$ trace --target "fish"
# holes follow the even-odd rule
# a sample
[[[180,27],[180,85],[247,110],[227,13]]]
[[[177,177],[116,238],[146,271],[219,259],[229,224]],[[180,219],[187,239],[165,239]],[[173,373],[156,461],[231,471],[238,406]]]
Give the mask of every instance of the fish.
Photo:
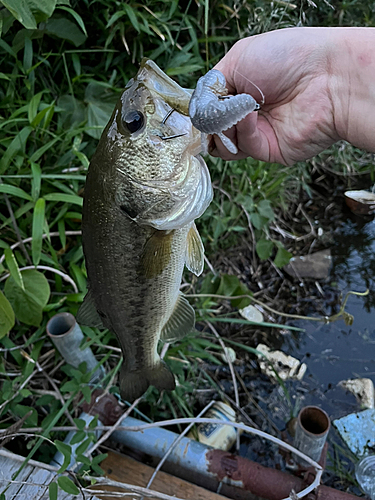
[[[204,248],[194,221],[202,215],[212,200],[213,192],[209,171],[200,153],[202,149],[202,133],[192,125],[188,110],[192,91],[183,88],[170,78],[151,60],[143,60],[136,76],[128,82],[100,139],[89,166],[84,192],[82,224],[82,239],[88,279],[88,291],[77,315],[77,322],[93,327],[108,329],[116,335],[122,350],[123,361],[120,373],[120,396],[129,403],[143,395],[150,385],[160,390],[174,390],[176,379],[158,353],[159,339],[168,342],[185,337],[195,326],[195,312],[180,290],[184,265],[198,277],[202,272],[204,264]]]

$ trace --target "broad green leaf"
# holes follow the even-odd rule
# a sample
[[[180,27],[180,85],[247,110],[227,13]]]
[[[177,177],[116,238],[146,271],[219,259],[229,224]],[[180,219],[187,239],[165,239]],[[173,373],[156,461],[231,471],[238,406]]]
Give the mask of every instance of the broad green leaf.
[[[22,289],[24,290],[24,285],[22,276],[16,259],[11,249],[9,248],[4,249],[5,260],[11,276],[14,280],[16,285]]]
[[[14,312],[9,302],[2,292],[0,290],[0,338],[4,337],[11,329],[15,323],[15,317]]]
[[[241,298],[237,299],[232,299],[230,304],[234,307],[239,308],[243,308],[247,306],[251,303],[251,299],[246,297]],[[233,294],[233,297],[241,295],[247,295],[252,296],[252,293],[247,287],[244,283],[240,282],[240,283],[238,287]]]
[[[21,273],[24,285],[24,289],[19,287],[11,276],[6,280],[4,292],[11,305],[18,320],[28,325],[39,326],[42,320],[42,315],[43,309],[48,302],[50,294],[50,288],[47,280],[44,275],[36,270],[26,270]]]
[[[49,19],[46,24],[45,29],[46,33],[69,41],[77,47],[83,44],[87,38],[77,26],[76,24],[65,18],[60,18],[56,19]]]
[[[32,197],[22,189],[12,185],[8,184],[0,184],[0,192],[8,194],[25,199],[31,201]]]
[[[87,126],[86,133],[92,137],[99,139],[103,130],[107,123],[113,111],[118,95],[108,90],[108,87],[97,82],[91,81],[87,87],[85,93],[85,101],[87,104]]]
[[[292,256],[293,255],[282,247],[279,247],[276,256],[274,260],[274,264],[278,267],[280,268],[289,263],[290,260]]]
[[[267,218],[270,222],[271,221],[275,218],[274,213],[272,209],[271,204],[269,200],[262,200],[257,204],[257,208],[260,215]]]
[[[91,438],[87,438],[77,447],[76,451],[77,455],[83,454],[86,450],[92,441],[92,439]]]
[[[86,425],[86,421],[80,418],[73,418],[74,422],[76,425],[78,429],[78,430],[82,431],[85,427]]]
[[[232,296],[233,294],[240,284],[240,281],[237,276],[225,274],[223,276],[222,274],[220,285],[217,291],[217,294],[220,295]]]
[[[38,421],[38,416],[37,412],[34,408],[20,404],[15,404],[17,405],[12,405],[12,412],[13,412],[18,416],[22,418],[23,417],[31,411],[33,411],[32,412],[25,421],[26,426],[36,426]]]
[[[49,500],[57,500],[58,496],[58,486],[56,482],[53,482],[49,484]]]
[[[63,193],[50,193],[45,195],[44,194],[44,199],[48,201],[58,201],[65,202],[78,205],[81,206],[83,205],[83,198],[75,195],[71,195]]]
[[[28,29],[36,29],[38,22],[45,20],[52,15],[56,5],[56,0],[1,0],[1,2],[24,27]]]
[[[256,229],[262,229],[267,222],[267,220],[264,216],[263,218],[259,213],[251,213],[250,215],[250,219],[252,223]]]
[[[58,7],[63,10],[64,10],[72,15],[83,32],[86,37],[88,36],[87,33],[82,17],[75,11],[71,8],[65,5],[59,5]]]
[[[73,436],[70,442],[71,445],[77,444],[82,442],[83,441],[84,441],[87,436],[86,432],[82,431],[77,431]]]
[[[70,95],[62,95],[57,102],[58,108],[60,108],[63,112],[59,114],[59,119],[62,124],[68,128],[70,128],[82,123],[85,121],[85,107],[83,102]]]
[[[92,392],[90,386],[86,385],[81,387],[81,391],[84,397],[86,402],[89,403],[90,403],[91,397]]]
[[[32,257],[33,263],[36,267],[38,265],[40,260],[42,247],[42,237],[44,230],[45,208],[45,201],[43,198],[39,198],[36,203],[34,209],[33,215],[32,234]]]
[[[130,21],[133,26],[138,32],[139,34],[140,30],[139,25],[135,12],[129,4],[123,4],[123,6],[128,16]]]
[[[79,490],[77,486],[72,482],[72,480],[65,476],[60,476],[57,480],[58,484],[61,489],[67,493],[74,495],[79,495]]]
[[[261,260],[265,260],[269,258],[272,254],[274,244],[272,241],[264,239],[259,239],[256,245],[256,251]]]
[[[55,439],[54,443],[58,451],[60,451],[64,457],[64,459],[63,463],[58,471],[58,473],[64,472],[69,465],[71,458],[72,454],[72,450],[71,446],[65,443]]]

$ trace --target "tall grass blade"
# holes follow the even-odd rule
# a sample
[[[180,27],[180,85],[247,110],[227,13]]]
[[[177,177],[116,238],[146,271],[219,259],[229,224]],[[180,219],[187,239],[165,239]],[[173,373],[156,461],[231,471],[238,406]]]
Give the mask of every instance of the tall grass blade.
[[[9,248],[8,248],[4,250],[5,260],[9,271],[16,284],[24,290],[24,285],[21,273],[19,269],[19,267],[15,257],[11,249]]]
[[[39,198],[36,202],[33,215],[32,234],[32,260],[34,265],[37,266],[40,261],[42,246],[42,240],[44,224],[45,212],[45,199]]]

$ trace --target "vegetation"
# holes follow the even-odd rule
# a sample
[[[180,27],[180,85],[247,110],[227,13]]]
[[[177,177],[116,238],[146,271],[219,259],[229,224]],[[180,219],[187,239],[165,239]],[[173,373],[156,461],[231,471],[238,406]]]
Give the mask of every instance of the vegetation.
[[[148,56],[184,87],[193,88],[198,77],[211,68],[238,38],[294,25],[374,25],[374,10],[371,3],[363,0],[328,3],[252,0],[241,2],[147,0],[141,3],[121,0],[24,0],[0,0],[0,59],[1,63],[0,84],[0,249],[0,333],[1,357],[0,426],[3,430],[21,419],[27,427],[43,428],[43,438],[37,432],[20,445],[25,456],[50,461],[57,448],[67,457],[71,451],[61,442],[65,435],[51,430],[57,423],[64,426],[82,398],[90,400],[89,376],[82,365],[78,370],[63,364],[44,333],[48,319],[58,312],[76,313],[86,291],[86,275],[80,235],[81,211],[85,174],[103,128],[123,87],[136,72],[142,57]],[[272,226],[280,221],[301,190],[309,192],[310,164],[300,164],[287,169],[275,164],[269,165],[251,159],[233,163],[210,158],[208,162],[215,190],[215,200],[198,223],[209,258],[232,247],[244,236],[251,242],[254,259],[260,261],[270,259],[277,268],[287,263],[291,255]],[[152,419],[170,416],[193,416],[196,390],[199,384],[216,384],[201,371],[200,359],[221,365],[217,340],[212,334],[188,338],[170,348],[168,361],[181,383],[171,395],[150,390],[140,408]],[[110,333],[83,327],[86,340],[107,370],[106,389],[116,393],[113,383],[120,364],[116,341]],[[213,293],[232,297],[250,293],[248,287],[236,276],[228,276],[215,269],[215,274],[186,286],[201,293]],[[342,170],[342,164],[361,170],[371,170],[369,158],[344,143],[330,150],[313,164],[329,162],[331,170]],[[90,435],[78,450],[85,468],[99,473],[100,454],[90,460],[83,455],[90,442]],[[214,299],[198,299],[196,304],[203,319],[219,306]],[[75,492],[76,486],[65,478],[58,485],[66,491]],[[232,307],[244,307],[248,300],[232,300]],[[60,389],[54,385],[52,374],[61,381]],[[76,427],[82,430],[82,422],[75,418]],[[52,438],[56,447],[46,444]]]

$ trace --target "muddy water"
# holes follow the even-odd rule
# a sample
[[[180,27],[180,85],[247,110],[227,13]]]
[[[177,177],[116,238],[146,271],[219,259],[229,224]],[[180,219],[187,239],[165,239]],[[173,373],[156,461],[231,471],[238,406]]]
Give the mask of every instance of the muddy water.
[[[375,220],[366,222],[362,219],[350,217],[336,230],[334,242],[331,248],[333,263],[329,282],[344,294],[350,290],[362,292],[369,288],[370,293],[366,297],[350,296],[345,309],[355,317],[351,326],[345,324],[342,319],[330,324],[314,323],[306,321],[294,321],[294,325],[305,329],[305,333],[285,337],[282,349],[306,363],[308,368],[304,381],[307,390],[310,386],[311,391],[306,393],[304,404],[317,403],[327,410],[333,419],[346,414],[351,410],[359,409],[354,397],[337,387],[337,383],[346,379],[360,377],[371,378],[375,383]],[[326,309],[328,314],[336,313],[338,309],[337,305]]]

